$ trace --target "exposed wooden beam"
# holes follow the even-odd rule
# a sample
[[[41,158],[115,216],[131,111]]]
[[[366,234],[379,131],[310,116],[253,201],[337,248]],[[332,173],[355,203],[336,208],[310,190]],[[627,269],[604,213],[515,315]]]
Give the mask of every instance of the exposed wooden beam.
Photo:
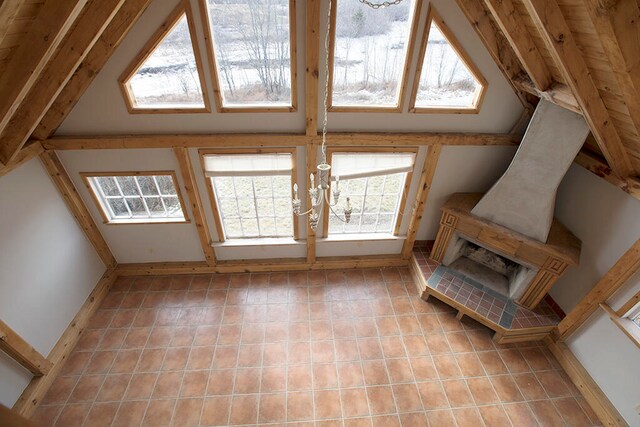
[[[640,200],[640,180],[635,177],[628,177],[624,179],[615,174],[607,164],[601,159],[594,155],[584,151],[579,152],[574,162],[610,183],[616,186],[638,200]]]
[[[21,41],[20,45],[16,50],[6,68],[0,75],[0,131],[6,128],[10,119],[40,76],[45,66],[53,56],[58,47],[87,2],[87,0],[47,0],[41,8],[28,33]],[[0,162],[6,164],[9,160],[0,158]]]
[[[188,149],[184,148],[175,148],[174,151],[179,164],[185,188],[201,244],[207,265],[214,266],[216,262],[216,258],[214,250],[210,243],[212,243],[208,226],[204,212],[203,206],[197,186],[196,179],[189,154]]]
[[[522,18],[515,8],[511,0],[484,0],[485,4],[491,12],[495,20],[502,32],[506,37],[522,65],[538,90],[544,91],[552,84],[552,78],[544,59],[537,48],[526,27]]]
[[[408,259],[411,257],[418,230],[422,219],[425,205],[428,197],[435,172],[438,162],[442,147],[441,145],[433,145],[428,147],[426,156],[419,183],[418,190],[412,211],[411,218],[408,229],[407,234],[402,250],[402,255],[403,259]]]
[[[12,116],[6,127],[0,131],[0,162],[6,163],[12,159],[22,147],[57,96],[121,6],[126,0],[89,0],[85,9],[50,61],[44,68],[41,75],[30,89],[23,101]]]
[[[567,315],[558,325],[558,333],[563,340],[577,330],[598,308],[600,303],[604,302],[626,283],[628,279],[640,269],[640,240],[639,238],[625,253],[582,299],[574,309],[570,311]]]
[[[640,5],[638,0],[620,0],[615,2],[598,0],[583,0],[587,8],[592,22],[602,44],[604,51],[607,56],[614,74],[620,87],[620,92],[629,111],[629,116],[636,130],[636,134],[640,137]]]
[[[129,0],[124,3],[95,44],[64,87],[44,116],[31,136],[36,139],[43,140],[54,134],[57,129],[74,107],[80,98],[115,51],[140,16],[146,9],[151,0]]]
[[[72,214],[80,226],[102,260],[107,267],[112,267],[116,265],[116,261],[112,253],[76,189],[55,152],[51,151],[46,151],[40,157],[44,166],[51,177],[54,183],[65,200]]]
[[[15,156],[13,160],[3,167],[0,167],[0,177],[7,174],[35,157],[37,157],[45,151],[41,143],[37,141],[20,150],[20,152]]]
[[[550,350],[574,384],[578,389],[596,414],[604,426],[613,427],[622,427],[628,425],[594,380],[564,342],[554,342],[547,338],[545,342]]]
[[[554,81],[551,84],[544,92],[537,89],[531,80],[524,74],[520,74],[514,78],[514,84],[523,91],[531,94],[560,106],[576,113],[582,114],[582,111],[575,97],[568,86]]]
[[[7,324],[0,320],[0,349],[29,371],[35,376],[42,376],[50,371],[52,364],[18,334],[10,328]]]
[[[593,80],[580,50],[556,0],[522,0],[562,75],[576,98],[605,158],[614,171],[621,177],[626,177],[634,173],[628,155],[606,107]]]
[[[304,146],[308,144],[321,142],[319,136],[312,137],[300,134],[217,134],[199,135],[134,135],[112,136],[57,136],[41,142],[46,149],[64,150],[95,149],[163,148],[174,148],[178,147],[191,148],[232,147],[265,147]],[[519,144],[520,137],[508,134],[413,133],[331,133],[327,135],[332,145],[357,146],[416,146],[439,145],[495,145],[506,146]]]
[[[520,89],[513,83],[513,79],[523,71],[519,61],[508,41],[495,24],[491,16],[491,12],[487,9],[482,0],[456,0],[458,5],[466,16],[496,64],[512,87],[519,98],[523,106],[528,110],[532,110],[532,107]]]
[[[20,8],[24,2],[24,0],[5,0],[0,3],[0,44],[1,44],[9,30]]]
[[[116,278],[115,269],[111,268],[106,271],[71,322],[47,357],[52,364],[52,368],[47,374],[40,377],[35,377],[24,390],[14,405],[12,409],[24,417],[29,417],[33,414],[64,365],[79,339],[86,328],[90,319],[105,298]]]
[[[317,143],[309,143],[306,148],[306,167],[307,175],[313,173],[316,180],[315,179],[316,186],[319,182],[319,174],[316,173],[317,169],[318,145]],[[310,225],[308,215],[303,217],[306,224],[307,234],[306,239],[307,263],[315,263],[316,259],[316,231],[313,230]],[[305,199],[307,201],[306,205],[303,205],[303,209],[308,210],[311,206],[311,198],[307,191]],[[306,176],[307,188],[312,189],[311,184],[310,177]],[[329,219],[327,218],[319,218],[325,222]],[[322,211],[317,213],[321,215]]]
[[[305,94],[306,133],[309,137],[317,135],[318,121],[318,82],[319,72],[320,20],[320,0],[308,0],[305,2],[306,8],[306,18],[305,61],[306,65],[305,80]]]

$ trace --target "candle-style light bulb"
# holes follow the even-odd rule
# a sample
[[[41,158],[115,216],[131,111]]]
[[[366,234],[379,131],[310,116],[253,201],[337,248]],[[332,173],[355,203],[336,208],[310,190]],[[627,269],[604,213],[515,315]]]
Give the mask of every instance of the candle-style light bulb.
[[[313,173],[311,173],[310,176],[311,188],[314,188],[315,186],[315,179]]]
[[[294,198],[298,199],[298,187],[297,183],[294,183],[293,190],[294,188]]]
[[[337,175],[335,180],[336,182],[336,189],[339,189],[339,179],[340,177],[338,176]]]

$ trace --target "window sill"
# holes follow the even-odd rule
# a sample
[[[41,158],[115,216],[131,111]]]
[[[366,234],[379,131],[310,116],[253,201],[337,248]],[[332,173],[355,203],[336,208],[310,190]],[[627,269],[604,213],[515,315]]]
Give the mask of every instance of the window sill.
[[[153,219],[145,218],[143,219],[128,219],[105,221],[104,223],[107,225],[144,225],[175,224],[187,224],[191,222],[189,219],[179,218],[165,218]]]
[[[299,241],[295,240],[291,237],[287,238],[261,238],[239,239],[232,239],[222,242],[215,242],[211,245],[215,248],[218,247],[240,247],[263,246],[291,246],[306,245],[305,241]]]
[[[631,320],[625,317],[621,317],[606,303],[599,303],[600,307],[605,311],[616,326],[640,349],[640,328]]]
[[[347,242],[370,241],[396,241],[405,240],[407,236],[396,236],[388,234],[378,233],[364,233],[360,234],[338,234],[330,235],[324,238],[318,239],[319,242]]]

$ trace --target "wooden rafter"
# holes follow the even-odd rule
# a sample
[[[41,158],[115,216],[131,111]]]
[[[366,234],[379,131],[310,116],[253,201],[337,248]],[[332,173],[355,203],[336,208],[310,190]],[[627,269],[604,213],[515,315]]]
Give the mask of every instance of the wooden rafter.
[[[529,34],[521,17],[515,8],[511,0],[484,0],[484,3],[491,12],[496,22],[510,43],[520,62],[538,90],[545,91],[552,84],[552,78],[550,73],[543,58]]]
[[[10,328],[7,324],[0,320],[0,349],[36,376],[42,376],[49,372],[52,364],[18,334]]]
[[[68,175],[60,160],[54,151],[46,151],[40,157],[42,162],[57,188],[64,199],[72,214],[80,226],[102,260],[107,267],[112,267],[116,265],[116,261],[108,245],[101,234],[91,215]]]
[[[305,80],[306,82],[305,87],[306,133],[309,137],[317,135],[318,119],[318,84],[319,70],[320,6],[320,0],[308,0],[306,3],[306,31],[305,52],[306,56],[305,61],[306,65]]]
[[[0,3],[0,44],[4,39],[4,38],[8,32],[11,25],[19,10],[21,6],[24,2],[24,0],[5,0]]]
[[[19,167],[23,164],[36,157],[40,155],[44,152],[44,148],[40,142],[35,142],[20,150],[20,152],[15,156],[13,160],[3,167],[0,167],[0,177],[7,174],[13,170]]]
[[[65,36],[87,2],[87,0],[47,0],[44,4],[32,25],[30,31],[24,38],[4,70],[0,75],[0,131],[4,130],[13,114],[23,101],[29,91],[40,76],[45,66],[53,56]],[[0,163],[7,164],[11,156],[0,156]]]
[[[523,91],[544,99],[576,113],[582,114],[580,107],[570,88],[563,84],[553,81],[549,87],[544,91],[539,90],[533,83],[528,76],[523,73],[514,78],[514,84]]]
[[[147,7],[151,0],[128,0],[120,9],[65,86],[38,125],[31,137],[36,139],[43,140],[52,136],[76,104],[80,98],[115,51],[134,24]]]
[[[640,200],[640,179],[633,177],[628,177],[624,179],[615,174],[607,164],[600,158],[584,150],[582,150],[577,156],[574,162],[578,164],[594,174],[624,191],[636,199]]]
[[[126,0],[90,0],[84,10],[46,66],[42,69],[42,73],[35,82],[0,134],[0,162],[7,163],[18,153],[57,96],[121,6]]]
[[[629,116],[635,128],[636,133],[640,138],[640,3],[636,0],[605,1],[601,0],[583,0],[588,11],[592,22],[602,44],[605,53],[610,63],[614,75],[620,87],[620,92],[629,111]]]
[[[636,273],[640,268],[640,240],[637,240],[598,282],[578,304],[558,325],[558,332],[561,338],[565,338],[578,329],[598,308],[600,303],[604,302],[626,283],[628,279]]]
[[[626,177],[633,174],[633,169],[620,137],[616,130],[611,117],[590,74],[587,66],[580,50],[556,0],[523,0],[524,4],[562,75],[576,98],[605,158],[613,170],[621,177]]]

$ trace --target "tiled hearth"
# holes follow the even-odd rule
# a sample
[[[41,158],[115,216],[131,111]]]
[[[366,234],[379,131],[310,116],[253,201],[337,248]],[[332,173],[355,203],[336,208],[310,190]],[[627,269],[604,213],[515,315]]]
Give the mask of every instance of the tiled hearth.
[[[511,300],[478,282],[434,261],[429,258],[431,247],[422,246],[414,248],[414,254],[428,286],[433,289],[506,329],[518,329],[557,325],[560,319],[551,307],[544,301],[539,304],[535,310],[530,310],[515,303]]]

